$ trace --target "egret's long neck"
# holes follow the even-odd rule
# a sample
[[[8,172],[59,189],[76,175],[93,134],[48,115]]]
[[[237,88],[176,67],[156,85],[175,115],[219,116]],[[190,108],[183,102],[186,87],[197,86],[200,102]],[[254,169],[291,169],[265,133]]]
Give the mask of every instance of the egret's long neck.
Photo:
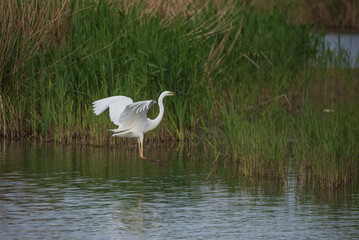
[[[159,109],[159,113],[157,117],[154,119],[149,121],[151,122],[149,128],[149,130],[151,130],[157,127],[161,121],[163,117],[164,113],[163,97],[164,99],[165,95],[163,94],[162,93],[159,97],[158,101]]]

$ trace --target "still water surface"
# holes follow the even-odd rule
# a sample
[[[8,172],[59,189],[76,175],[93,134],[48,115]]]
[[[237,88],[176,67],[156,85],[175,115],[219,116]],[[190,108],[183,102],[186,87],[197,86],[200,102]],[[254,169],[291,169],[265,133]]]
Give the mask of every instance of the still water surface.
[[[159,167],[152,163],[138,159],[136,150],[130,151],[122,151],[118,149],[72,146],[37,145],[0,140],[0,239],[350,239],[359,237],[359,190],[353,190],[320,192],[298,187],[296,177],[289,177],[285,183],[278,183],[271,181],[258,181],[240,177],[233,177],[234,169],[230,166],[225,169],[218,169],[208,182],[204,181],[212,168],[209,157],[202,151],[187,150],[180,147],[156,152],[146,151],[149,156],[156,155],[162,160],[168,160],[169,166]]]
[[[338,65],[340,65],[344,67],[359,68],[359,34],[351,33],[336,33],[332,32],[334,33],[329,33],[325,35],[324,41],[327,48],[331,51],[337,56],[341,54],[339,50],[343,50],[346,54],[340,59],[344,61]]]

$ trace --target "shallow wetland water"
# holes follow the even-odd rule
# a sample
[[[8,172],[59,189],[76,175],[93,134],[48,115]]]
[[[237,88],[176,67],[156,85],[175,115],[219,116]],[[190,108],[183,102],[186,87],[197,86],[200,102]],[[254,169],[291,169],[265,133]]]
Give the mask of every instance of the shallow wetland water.
[[[220,168],[204,182],[213,166],[210,159],[201,151],[174,148],[153,152],[146,148],[147,156],[155,156],[168,161],[168,166],[161,167],[138,158],[136,149],[129,151],[122,151],[118,148],[45,145],[36,145],[28,143],[1,140],[0,165],[0,239],[347,239],[359,237],[359,193],[358,188],[319,192],[309,188],[305,189],[299,187],[295,176],[289,176],[284,183],[233,176],[233,168],[229,166],[225,169]]]

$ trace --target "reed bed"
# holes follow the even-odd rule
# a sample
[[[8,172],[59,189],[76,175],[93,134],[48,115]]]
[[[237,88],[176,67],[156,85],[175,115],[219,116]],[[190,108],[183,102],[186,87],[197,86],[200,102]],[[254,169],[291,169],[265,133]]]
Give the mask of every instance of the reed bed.
[[[309,24],[316,27],[329,29],[332,30],[350,30],[359,31],[359,2],[355,0],[318,0],[314,1],[306,0],[305,1],[299,0],[258,0],[245,1],[247,4],[259,9],[264,9],[271,10],[274,8],[278,8],[289,13],[290,19],[300,24]]]
[[[358,116],[353,106],[358,97],[357,71],[335,67],[331,70],[324,67],[326,56],[318,60],[318,53],[323,39],[321,34],[313,34],[310,26],[300,25],[290,21],[287,15],[277,9],[269,12],[254,9],[244,4],[230,2],[225,4],[221,1],[97,1],[83,0],[43,1],[31,0],[22,2],[6,0],[0,3],[2,32],[0,39],[1,63],[0,88],[0,134],[9,137],[26,137],[34,140],[130,147],[134,147],[134,141],[112,138],[108,130],[113,127],[106,114],[95,116],[92,111],[92,101],[111,95],[125,95],[137,100],[157,98],[160,92],[166,89],[183,92],[185,97],[166,99],[166,112],[163,125],[147,135],[153,145],[161,146],[172,140],[182,140],[194,145],[202,142],[213,155],[213,161],[217,164],[230,161],[236,163],[238,173],[251,177],[260,177],[284,180],[293,165],[301,182],[305,184],[314,182],[317,186],[335,188],[345,185],[357,174],[359,151],[356,146],[358,131]],[[149,114],[153,117],[157,113],[156,109]]]
[[[332,0],[326,1],[322,0],[313,2],[308,0],[305,3],[305,8],[309,10],[308,15],[311,22],[322,25],[328,28],[341,29],[359,29],[359,2],[354,0]]]

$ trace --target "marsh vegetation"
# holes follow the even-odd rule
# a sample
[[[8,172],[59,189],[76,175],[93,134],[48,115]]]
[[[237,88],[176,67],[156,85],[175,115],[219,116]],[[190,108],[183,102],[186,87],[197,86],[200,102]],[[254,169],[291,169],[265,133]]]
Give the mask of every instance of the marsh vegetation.
[[[52,142],[135,147],[132,141],[112,138],[107,130],[113,128],[107,116],[96,117],[93,113],[91,104],[94,100],[113,95],[128,95],[135,100],[154,99],[165,89],[185,93],[185,97],[167,100],[165,118],[159,129],[147,135],[153,145],[163,146],[169,141],[184,141],[190,145],[205,145],[206,150],[213,153],[214,164],[233,162],[239,174],[252,177],[263,177],[283,180],[291,167],[295,167],[299,180],[304,184],[334,188],[344,186],[357,176],[359,152],[359,115],[357,110],[359,82],[359,70],[344,67],[338,63],[338,58],[326,50],[323,42],[324,34],[309,24],[300,24],[291,16],[277,8],[267,10],[241,3],[216,1],[205,3],[198,1],[111,1],[71,0],[41,1],[37,0],[19,1],[4,0],[0,4],[0,26],[0,134],[10,138],[25,137],[31,140]],[[347,59],[345,53],[340,58]]]

